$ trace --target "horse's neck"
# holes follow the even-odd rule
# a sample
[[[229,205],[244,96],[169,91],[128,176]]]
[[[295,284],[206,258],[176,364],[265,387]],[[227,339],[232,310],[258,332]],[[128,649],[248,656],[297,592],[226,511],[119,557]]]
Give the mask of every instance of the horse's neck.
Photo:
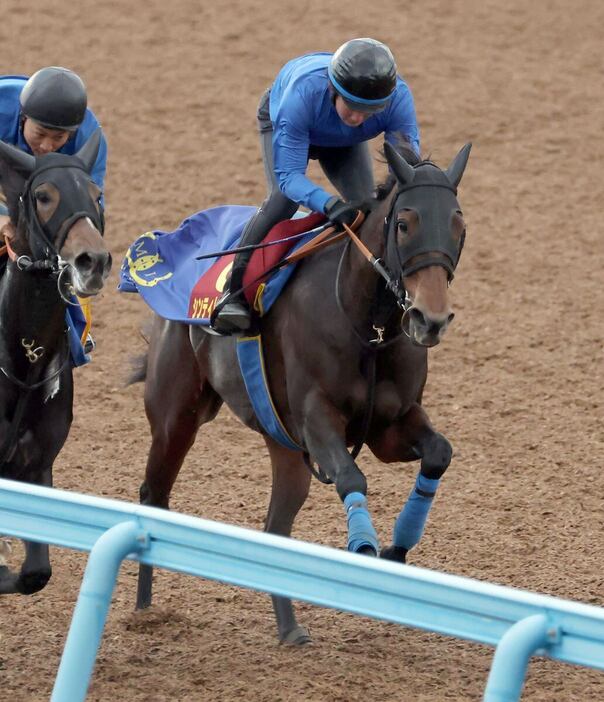
[[[378,276],[373,267],[362,252],[361,252],[352,241],[346,264],[341,272],[341,281],[340,285],[342,301],[347,310],[357,310],[357,315],[365,317],[375,298]],[[387,197],[372,210],[360,228],[358,234],[362,242],[375,258],[383,258],[385,245],[384,230],[384,219],[387,215],[391,205],[393,194]]]
[[[26,352],[24,344],[33,344],[33,348],[44,348],[44,363],[39,364],[41,368],[51,361],[65,346],[65,307],[58,292],[56,281],[46,276],[19,271],[15,263],[10,262],[0,282],[0,344],[4,353],[10,357],[14,371],[28,367]]]

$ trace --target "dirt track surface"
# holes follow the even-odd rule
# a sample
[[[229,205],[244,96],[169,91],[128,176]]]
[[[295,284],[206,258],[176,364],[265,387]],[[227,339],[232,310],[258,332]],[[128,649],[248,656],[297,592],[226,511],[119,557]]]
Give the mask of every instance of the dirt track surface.
[[[94,305],[96,348],[92,365],[77,372],[75,418],[71,435],[55,467],[56,487],[136,501],[149,443],[140,386],[124,389],[129,357],[145,349],[137,330],[148,315],[140,300],[115,293],[119,264],[129,242],[149,228],[173,229],[188,213],[221,203],[258,204],[265,193],[253,115],[259,97],[283,62],[309,50],[332,50],[351,36],[375,36],[390,44],[415,95],[424,152],[444,167],[467,140],[475,143],[460,194],[469,234],[453,289],[456,318],[441,347],[433,351],[425,404],[434,422],[452,441],[456,454],[438,495],[425,536],[409,561],[416,565],[603,605],[603,321],[602,167],[604,114],[602,34],[604,5],[596,1],[483,2],[430,0],[420,3],[257,2],[200,3],[186,0],[76,3],[47,0],[42,7],[4,0],[0,30],[2,73],[29,73],[46,64],[66,65],[81,73],[88,85],[91,105],[106,130],[110,151],[107,185],[107,235],[116,261],[108,290]],[[311,628],[315,646],[297,651],[277,645],[268,596],[162,571],[156,582],[154,607],[146,614],[134,614],[135,566],[127,563],[122,569],[88,699],[162,702],[180,700],[273,702],[300,699],[316,702],[480,700],[493,649],[301,604],[299,620]],[[0,699],[30,702],[49,698],[85,564],[85,555],[53,549],[54,579],[41,594],[0,600]],[[264,442],[223,410],[217,421],[202,431],[173,492],[173,509],[261,529],[271,486]],[[604,674],[538,659],[531,663],[523,701],[603,701]],[[413,483],[416,466],[381,465],[364,450],[359,461],[369,480],[369,499],[380,537],[387,542],[392,522]],[[296,525],[295,536],[339,547],[346,543],[343,510],[333,490],[315,483]]]

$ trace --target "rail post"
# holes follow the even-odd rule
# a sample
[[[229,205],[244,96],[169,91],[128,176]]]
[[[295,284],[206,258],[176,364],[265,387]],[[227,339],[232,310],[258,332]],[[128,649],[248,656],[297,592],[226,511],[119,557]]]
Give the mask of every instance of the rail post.
[[[530,658],[535,651],[548,645],[549,641],[549,624],[545,614],[536,614],[520,620],[510,627],[504,634],[497,645],[484,696],[484,702],[518,702],[522,691]]]
[[[86,696],[102,635],[113,591],[121,563],[129,554],[142,551],[147,547],[148,537],[136,522],[130,520],[115,525],[100,536],[91,550],[58,672],[50,702],[83,702]]]

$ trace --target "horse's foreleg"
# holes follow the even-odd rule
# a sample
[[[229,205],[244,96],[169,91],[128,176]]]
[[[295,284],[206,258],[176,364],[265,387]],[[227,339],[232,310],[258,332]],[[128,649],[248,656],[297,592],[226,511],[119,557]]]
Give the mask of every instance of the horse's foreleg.
[[[265,525],[266,532],[290,537],[295,518],[308,496],[311,475],[299,453],[283,447],[268,437],[264,437],[272,462],[272,489],[270,503]],[[291,599],[272,595],[272,600],[277,622],[279,639],[283,643],[298,645],[309,643],[311,639],[308,630],[297,623]]]
[[[25,558],[18,574],[13,572],[5,565],[0,565],[0,594],[18,593],[23,594],[32,594],[41,590],[46,586],[51,577],[52,572],[50,562],[48,544],[24,541],[25,551]],[[52,487],[52,467],[48,467],[41,472],[41,479],[34,482],[37,484]]]
[[[379,550],[378,538],[368,510],[367,497],[367,484],[366,479],[347,450],[345,438],[345,420],[339,411],[317,393],[310,393],[305,404],[304,439],[311,456],[334,482],[338,493],[344,504],[347,516],[348,532],[348,551],[376,555]]]
[[[435,431],[422,407],[416,404],[396,423],[387,429],[370,447],[377,457],[384,462],[401,461],[409,461],[420,457],[421,465],[414,486],[407,501],[396,520],[393,535],[393,544],[381,552],[382,557],[401,562],[405,562],[407,552],[419,543],[442,476],[450,464],[452,453],[451,445],[443,435]]]

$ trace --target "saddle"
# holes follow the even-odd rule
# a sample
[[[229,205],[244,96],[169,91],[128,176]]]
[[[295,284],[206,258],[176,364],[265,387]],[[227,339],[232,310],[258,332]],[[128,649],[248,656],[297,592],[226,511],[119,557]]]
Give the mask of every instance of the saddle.
[[[139,293],[150,307],[163,318],[195,325],[209,326],[211,315],[224,289],[235,253],[222,253],[236,248],[246,222],[256,212],[256,208],[231,205],[216,207],[196,213],[184,220],[176,230],[167,232],[157,230],[143,234],[129,248],[121,268],[119,291]],[[282,222],[275,226],[265,238],[264,243],[280,242],[255,251],[251,259],[244,277],[245,294],[252,308],[260,315],[266,314],[291,276],[299,259],[340,239],[345,233],[335,233],[333,227],[328,227],[319,234],[314,230],[326,223],[325,215],[316,213]]]

